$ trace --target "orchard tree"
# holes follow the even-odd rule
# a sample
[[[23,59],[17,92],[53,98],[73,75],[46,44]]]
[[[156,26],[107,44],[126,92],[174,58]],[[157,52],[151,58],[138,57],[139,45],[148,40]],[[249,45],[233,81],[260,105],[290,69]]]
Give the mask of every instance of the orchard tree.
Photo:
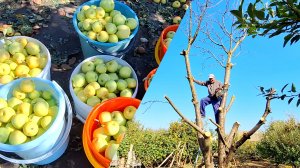
[[[237,122],[234,123],[230,132],[227,136],[225,133],[226,116],[230,109],[235,99],[234,95],[228,100],[228,91],[230,88],[230,78],[234,65],[231,60],[238,54],[239,47],[243,41],[249,34],[249,27],[241,26],[236,30],[235,25],[238,21],[235,16],[230,13],[229,9],[232,2],[227,1],[225,11],[220,14],[214,16],[214,18],[210,18],[206,15],[209,9],[216,5],[209,0],[207,0],[201,4],[197,1],[190,4],[188,29],[187,33],[188,43],[185,49],[181,53],[185,62],[187,77],[192,95],[192,105],[193,103],[196,119],[195,123],[188,118],[180,111],[169,97],[165,96],[166,99],[180,117],[197,131],[197,138],[203,155],[203,159],[202,163],[199,167],[205,166],[207,168],[214,168],[212,144],[212,134],[203,124],[200,111],[200,106],[194,83],[194,79],[190,64],[190,52],[192,47],[195,47],[195,42],[200,34],[205,35],[207,41],[219,50],[205,49],[205,45],[201,47],[203,51],[209,55],[209,57],[214,58],[224,70],[224,93],[219,110],[219,123],[215,123],[213,120],[209,120],[216,126],[216,130],[218,134],[218,167],[221,168],[229,167],[232,160],[238,148],[246,142],[266,121],[267,116],[271,113],[271,100],[278,99],[284,100],[289,98],[289,103],[294,99],[298,99],[297,106],[300,102],[300,94],[296,92],[296,88],[293,84],[290,91],[284,92],[285,88],[289,85],[285,85],[279,94],[274,88],[266,89],[264,87],[260,87],[261,95],[266,98],[265,107],[262,111],[262,115],[251,129],[247,131],[236,141],[234,141],[240,124]],[[196,4],[199,12],[195,12],[192,6]],[[193,32],[193,27],[196,28]]]
[[[250,3],[244,12],[243,6],[244,0],[242,0],[239,8],[235,10],[231,10],[231,12],[237,19],[236,23],[237,27],[243,29],[247,29],[248,35],[255,37],[256,35],[272,37],[283,34],[285,35],[284,42],[283,46],[287,46],[286,45],[289,41],[291,45],[297,42],[300,38],[300,4],[298,0],[271,0],[271,2],[265,3],[261,0],[257,0],[253,3]]]

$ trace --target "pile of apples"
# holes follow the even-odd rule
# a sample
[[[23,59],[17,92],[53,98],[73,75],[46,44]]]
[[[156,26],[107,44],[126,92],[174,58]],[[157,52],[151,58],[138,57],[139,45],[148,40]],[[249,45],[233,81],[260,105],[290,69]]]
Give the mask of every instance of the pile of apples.
[[[92,5],[90,6],[86,5],[82,7],[81,11],[77,14],[78,26],[82,33],[92,40],[102,42],[115,43],[124,39],[129,38],[132,32],[138,25],[137,21],[133,18],[126,18],[119,10],[114,10],[115,6],[114,0],[101,0],[99,6]]]
[[[170,44],[176,32],[174,31],[169,31],[166,36],[166,37],[163,41],[166,47],[167,47],[167,49]]]
[[[0,143],[5,143],[13,145],[17,145],[25,143],[33,140],[37,138],[43,134],[49,128],[56,117],[58,111],[58,107],[56,101],[53,96],[51,92],[46,90],[40,91],[36,90],[34,81],[30,79],[23,79],[18,87],[13,88],[12,94],[13,96],[7,100],[0,98]]]
[[[189,6],[187,6],[189,5],[185,3],[188,1],[184,0],[176,0],[172,2],[172,7],[175,8],[180,8],[182,6],[183,9],[186,10],[187,10]],[[167,4],[168,0],[152,0],[156,3],[158,3]]]
[[[88,105],[93,107],[97,104],[112,98],[119,97],[132,97],[134,88],[135,90],[138,81],[131,77],[132,71],[130,67],[120,65],[116,60],[112,60],[107,62],[100,58],[96,58],[95,60],[89,61],[84,62],[81,67],[81,72],[77,74],[72,77],[72,83],[73,89],[76,95],[80,100]]]
[[[47,56],[45,56],[41,53],[41,49],[38,43],[29,41],[25,38],[18,38],[14,40],[6,40],[2,47],[0,47],[0,84],[4,84],[8,83],[17,78],[26,77],[35,77],[40,74],[47,63]]]
[[[96,151],[106,157],[107,159],[112,160],[113,157],[116,153],[118,149],[119,145],[123,139],[126,131],[127,129],[126,125],[127,121],[128,121],[132,120],[135,114],[136,110],[137,109],[133,106],[128,106],[122,111],[124,112],[119,111],[115,111],[111,112],[105,111],[101,112],[98,117],[99,123],[99,127],[93,131],[93,135],[92,146]]]

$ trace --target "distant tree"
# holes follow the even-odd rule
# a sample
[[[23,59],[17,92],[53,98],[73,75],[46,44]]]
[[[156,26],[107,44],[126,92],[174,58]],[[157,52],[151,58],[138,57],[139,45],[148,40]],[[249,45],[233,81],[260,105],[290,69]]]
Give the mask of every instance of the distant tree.
[[[239,8],[235,10],[231,10],[231,13],[237,18],[237,22],[235,24],[239,28],[246,29],[249,36],[255,37],[256,35],[272,37],[283,34],[285,35],[284,40],[283,46],[287,46],[286,45],[289,41],[291,45],[297,42],[300,38],[300,2],[297,0],[272,0],[268,3],[265,3],[261,0],[255,0],[255,2],[249,4],[246,11],[244,11],[243,6],[244,0],[242,0]]]

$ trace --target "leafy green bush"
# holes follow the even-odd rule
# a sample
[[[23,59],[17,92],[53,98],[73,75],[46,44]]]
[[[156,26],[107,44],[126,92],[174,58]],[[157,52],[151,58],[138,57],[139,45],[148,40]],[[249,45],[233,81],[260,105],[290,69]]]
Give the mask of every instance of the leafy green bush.
[[[258,160],[259,158],[259,156],[257,148],[257,143],[259,142],[247,141],[239,148],[238,149],[236,153],[236,155],[238,159],[243,161],[244,160]]]
[[[265,132],[261,141],[258,145],[257,148],[258,150],[260,155],[264,158],[269,159],[273,162],[279,164],[289,164],[294,166],[295,167],[299,167],[300,165],[300,139],[299,141],[300,133],[300,123],[295,120],[294,118],[291,118],[287,121],[276,121],[272,123],[271,124],[269,128]]]
[[[194,159],[198,149],[198,145],[196,135],[196,131],[186,124],[181,122],[177,122],[171,123],[168,130],[158,130],[144,129],[139,123],[135,122],[129,122],[128,125],[128,130],[126,134],[126,138],[122,142],[118,151],[121,157],[126,157],[130,147],[130,143],[134,145],[134,150],[137,157],[147,167],[155,167],[162,163],[166,157],[174,151],[178,145],[181,140],[181,144],[185,144],[185,149],[182,155],[182,160],[190,160]]]

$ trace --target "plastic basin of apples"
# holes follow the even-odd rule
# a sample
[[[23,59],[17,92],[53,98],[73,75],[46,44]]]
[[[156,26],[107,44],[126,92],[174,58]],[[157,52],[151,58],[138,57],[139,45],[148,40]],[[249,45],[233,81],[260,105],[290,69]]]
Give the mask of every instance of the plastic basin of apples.
[[[82,45],[87,45],[82,40],[88,41],[90,45],[97,48],[105,53],[116,53],[123,50],[128,46],[130,42],[137,33],[139,28],[139,23],[138,18],[134,11],[124,3],[118,1],[108,0],[93,0],[85,3],[78,7],[74,15],[73,20],[73,24],[77,33],[78,33],[81,40],[81,44],[83,48],[86,48]],[[96,18],[85,21],[87,17],[93,18],[95,14],[91,9],[89,12],[86,6],[94,6],[94,9],[96,9]],[[111,2],[115,3],[114,4],[114,8],[111,8]],[[100,5],[100,2],[104,2],[105,1],[104,5]],[[104,13],[106,17],[101,18]],[[103,25],[109,22],[111,22],[107,25]],[[118,15],[113,19],[114,15]],[[105,13],[102,12],[104,8]],[[115,11],[119,11],[121,13],[115,12]],[[101,32],[100,27],[102,27]],[[110,12],[113,10],[114,12]]]
[[[98,56],[90,57],[81,62],[74,70],[71,75],[69,83],[69,87],[71,95],[74,101],[75,109],[78,117],[83,123],[92,109],[96,104],[101,103],[109,99],[117,97],[135,97],[137,93],[138,89],[138,79],[136,74],[133,68],[125,61],[121,59],[112,56],[104,55],[100,55]],[[90,62],[98,60],[98,62],[100,58],[103,62],[101,67],[99,64],[93,68]],[[119,68],[115,71],[115,63],[117,63]],[[88,73],[82,74],[82,69]],[[130,77],[129,74],[126,70],[130,71]],[[80,73],[84,78],[79,76]],[[84,80],[89,81],[89,83],[84,81]],[[87,86],[92,85],[93,87]]]
[[[117,150],[118,147],[120,142],[120,138],[117,142],[112,142],[111,141],[112,145],[108,145],[102,152],[97,151],[97,150],[93,141],[94,140],[93,136],[95,130],[99,129],[99,127],[106,127],[102,129],[108,130],[109,129],[113,131],[114,130],[114,126],[112,125],[108,126],[107,123],[101,124],[100,124],[99,120],[99,116],[101,116],[101,114],[105,112],[110,112],[112,115],[114,111],[118,111],[123,112],[126,108],[127,107],[132,106],[136,108],[138,108],[139,104],[140,104],[140,100],[133,98],[120,97],[112,99],[111,99],[94,107],[94,108],[88,117],[85,124],[84,123],[83,133],[82,137],[83,137],[84,150],[89,160],[93,165],[93,166],[98,168],[97,163],[105,167],[109,167],[112,158]],[[117,114],[116,117],[111,120],[119,120]],[[109,158],[108,158],[104,156],[109,156]]]
[[[51,59],[50,54],[48,50],[44,44],[37,40],[33,38],[24,36],[16,36],[8,38],[6,41],[4,39],[0,41],[0,85],[8,83],[15,79],[23,77],[39,77],[45,79],[50,79],[50,73]]]
[[[173,25],[169,26],[163,30],[160,37],[161,49],[161,55],[160,53],[161,58],[162,58],[167,50],[168,46],[170,43],[172,39],[175,34],[176,33],[171,33],[173,34],[171,39],[170,37],[169,40],[167,36],[169,32],[176,32],[178,28],[179,25],[175,24],[177,25]]]
[[[157,68],[156,68],[152,70],[147,76],[144,82],[144,87],[147,92],[147,90],[157,70]]]
[[[2,107],[5,106],[3,99],[10,99],[8,104],[11,108],[5,107],[10,110],[0,109],[0,116],[2,124],[2,128],[8,128],[10,132],[7,138],[2,132],[0,138],[1,136],[2,143],[0,143],[0,150],[6,152],[13,152],[24,159],[29,159],[31,163],[38,162],[41,164],[46,164],[55,160],[63,153],[66,148],[68,141],[60,142],[60,137],[63,135],[65,126],[64,117],[66,107],[65,106],[65,100],[63,95],[51,81],[38,78],[21,78],[23,79],[18,79],[6,85],[2,86],[0,96],[2,99],[0,103]],[[22,106],[22,104],[20,98],[24,96],[23,92],[32,90],[32,82],[35,86],[35,90],[44,91],[44,95],[46,101],[41,99],[42,96],[38,99],[36,92],[27,93],[25,94],[27,98],[21,99],[25,102],[31,102],[26,105],[32,105],[32,111],[26,106]],[[56,144],[63,145],[64,150],[54,150],[60,153],[49,153]],[[6,113],[12,111],[14,105],[17,110],[13,116],[12,113]],[[14,117],[19,114],[25,114],[25,120],[21,117]],[[28,122],[33,124],[27,126],[29,129],[24,128]],[[19,98],[17,102],[17,98],[11,99],[12,96]],[[35,97],[32,100],[28,97]],[[22,161],[18,161],[18,163],[22,163]],[[16,160],[12,160],[13,163]]]

